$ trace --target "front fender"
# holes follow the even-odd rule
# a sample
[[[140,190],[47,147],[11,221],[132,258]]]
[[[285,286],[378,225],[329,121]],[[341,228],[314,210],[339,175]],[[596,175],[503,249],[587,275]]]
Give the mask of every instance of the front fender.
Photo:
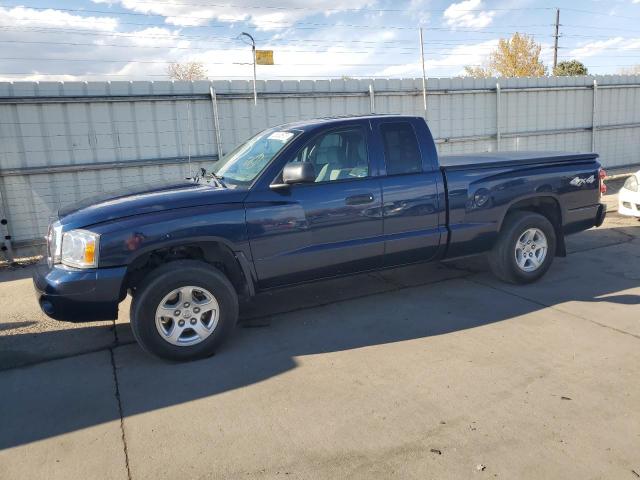
[[[248,243],[244,207],[242,203],[232,203],[228,204],[203,206],[171,210],[129,217],[98,225],[91,229],[100,234],[100,245],[99,268],[130,265],[136,258],[157,249],[199,242],[217,242],[227,246],[230,250],[242,252],[247,258],[251,258]]]

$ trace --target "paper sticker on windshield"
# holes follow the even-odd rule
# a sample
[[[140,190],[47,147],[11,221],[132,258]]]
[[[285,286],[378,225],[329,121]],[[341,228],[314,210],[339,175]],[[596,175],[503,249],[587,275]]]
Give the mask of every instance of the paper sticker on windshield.
[[[269,135],[268,139],[273,140],[277,140],[283,142],[285,142],[289,140],[294,134],[291,132],[281,131],[277,131]]]

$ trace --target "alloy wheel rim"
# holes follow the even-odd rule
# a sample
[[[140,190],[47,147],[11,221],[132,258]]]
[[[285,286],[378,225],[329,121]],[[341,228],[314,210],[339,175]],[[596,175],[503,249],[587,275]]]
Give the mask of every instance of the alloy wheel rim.
[[[537,228],[529,228],[520,235],[515,246],[515,257],[516,263],[521,270],[525,272],[531,272],[535,271],[541,267],[546,257],[548,249],[547,239],[543,231]]]
[[[191,346],[201,343],[213,333],[219,321],[219,305],[214,295],[206,289],[196,286],[183,286],[173,290],[163,297],[156,310],[155,319],[156,328],[161,337],[170,344],[178,346]]]

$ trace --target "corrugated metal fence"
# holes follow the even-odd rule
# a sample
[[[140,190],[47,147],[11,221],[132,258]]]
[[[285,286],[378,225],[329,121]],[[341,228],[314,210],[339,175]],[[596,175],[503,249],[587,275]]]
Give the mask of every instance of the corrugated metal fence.
[[[250,81],[182,82],[28,82],[0,83],[0,230],[5,238],[5,255],[7,246],[25,254],[31,246],[40,244],[46,227],[58,207],[86,196],[143,182],[184,177],[201,165],[207,165],[257,131],[273,125],[305,118],[370,113],[424,114],[421,79],[344,79],[340,80],[258,81],[259,103],[254,107]],[[498,150],[543,150],[598,151],[606,168],[640,163],[640,76],[604,76],[507,79],[428,79],[427,118],[441,153],[474,152]]]

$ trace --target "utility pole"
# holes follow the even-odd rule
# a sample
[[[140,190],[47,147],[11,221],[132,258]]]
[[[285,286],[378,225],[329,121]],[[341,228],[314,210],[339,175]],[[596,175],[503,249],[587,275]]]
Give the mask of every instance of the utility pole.
[[[425,69],[424,48],[423,35],[423,31],[422,27],[419,28],[420,46],[421,55],[422,71],[423,103],[425,114],[425,120],[426,118],[427,107],[426,86],[426,74]]]
[[[558,7],[556,10],[555,32],[554,37],[554,46],[553,67],[554,73],[557,65],[558,47],[560,20],[560,10]]]
[[[253,65],[253,85],[254,101],[254,105],[257,105],[257,101],[256,78],[256,47],[254,38],[249,34],[243,31],[240,36],[245,36],[249,38],[251,42],[252,49]]]

